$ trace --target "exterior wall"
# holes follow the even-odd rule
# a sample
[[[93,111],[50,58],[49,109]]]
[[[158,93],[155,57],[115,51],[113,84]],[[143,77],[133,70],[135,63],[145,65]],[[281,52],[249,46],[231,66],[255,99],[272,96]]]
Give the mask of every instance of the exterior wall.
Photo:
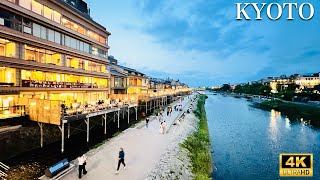
[[[306,88],[315,88],[313,87],[320,84],[320,77],[298,77],[295,81],[296,84],[302,86]]]

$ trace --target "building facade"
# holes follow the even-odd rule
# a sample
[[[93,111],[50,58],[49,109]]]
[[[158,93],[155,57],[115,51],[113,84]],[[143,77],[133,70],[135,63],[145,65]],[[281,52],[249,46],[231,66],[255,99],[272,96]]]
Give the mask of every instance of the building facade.
[[[312,73],[314,74],[310,74],[298,75],[295,80],[295,83],[301,87],[299,88],[315,88],[313,87],[320,84],[320,73]]]
[[[110,66],[112,78],[113,83],[111,83],[111,89],[114,89],[113,92],[119,92],[114,94],[144,94],[148,93],[148,86],[149,84],[147,76],[145,74],[138,71],[134,69],[119,65],[118,60],[113,57],[114,56],[109,56]],[[122,90],[125,89],[125,92]]]
[[[0,85],[1,90],[0,97],[0,106],[7,110],[10,106],[21,105],[25,105],[29,107],[31,120],[40,120],[46,113],[59,115],[60,112],[53,113],[55,107],[63,103],[67,106],[71,106],[75,104],[93,103],[101,99],[105,99],[109,93],[110,73],[107,67],[109,65],[108,54],[108,37],[110,34],[105,28],[91,19],[87,5],[83,0],[1,0],[0,5]],[[0,112],[9,114],[15,112]]]

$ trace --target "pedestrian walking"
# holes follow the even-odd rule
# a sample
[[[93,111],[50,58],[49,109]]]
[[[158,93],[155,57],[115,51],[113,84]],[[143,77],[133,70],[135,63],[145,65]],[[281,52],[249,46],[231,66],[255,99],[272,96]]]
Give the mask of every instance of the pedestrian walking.
[[[163,122],[161,122],[160,125],[160,129],[159,130],[160,134],[163,134],[163,124],[162,126]]]
[[[119,153],[118,160],[118,164],[116,174],[120,173],[118,172],[120,167],[121,163],[124,165],[124,169],[126,169],[126,166],[124,160],[125,154],[123,149],[121,146]]]
[[[166,132],[166,125],[165,120],[162,124],[163,134],[167,133]]]
[[[149,118],[146,118],[146,128],[148,128],[149,120]]]
[[[87,173],[85,166],[86,166],[86,158],[84,154],[83,154],[79,157],[78,158],[78,164],[79,176],[78,176],[80,180],[82,176],[82,172],[84,175]]]

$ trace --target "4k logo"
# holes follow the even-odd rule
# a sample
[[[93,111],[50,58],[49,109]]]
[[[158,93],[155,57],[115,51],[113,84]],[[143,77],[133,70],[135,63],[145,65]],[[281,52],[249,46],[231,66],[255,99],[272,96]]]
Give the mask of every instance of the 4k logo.
[[[279,171],[280,176],[299,176],[297,177],[306,176],[313,176],[313,154],[280,154],[280,173]]]

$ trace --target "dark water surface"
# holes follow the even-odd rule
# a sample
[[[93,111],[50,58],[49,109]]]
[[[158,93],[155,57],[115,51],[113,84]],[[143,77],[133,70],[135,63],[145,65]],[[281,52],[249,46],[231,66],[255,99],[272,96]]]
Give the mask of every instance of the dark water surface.
[[[223,179],[227,180],[236,179],[292,179],[290,178],[279,178],[279,153],[313,153],[314,170],[314,177],[304,179],[320,179],[320,129],[315,129],[298,121],[291,121],[279,112],[275,111],[264,111],[250,106],[251,103],[243,99],[239,99],[231,97],[225,97],[221,95],[210,95],[205,104],[212,146],[214,166],[217,168],[214,175],[215,179],[219,180]],[[303,178],[294,178],[298,180]]]

